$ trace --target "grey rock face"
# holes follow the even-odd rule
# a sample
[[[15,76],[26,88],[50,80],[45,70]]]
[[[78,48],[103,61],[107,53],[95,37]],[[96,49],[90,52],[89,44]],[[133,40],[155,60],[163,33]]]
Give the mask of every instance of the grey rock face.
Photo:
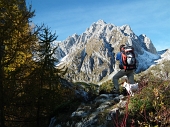
[[[156,48],[154,46],[152,42],[146,35],[142,34],[139,36],[139,37],[141,41],[142,45],[142,46],[145,50],[150,52],[154,54],[157,54]]]
[[[67,122],[63,123],[62,122],[63,126],[67,126],[66,125],[71,127],[75,126],[76,127],[87,127],[91,126],[98,127],[113,127],[116,121],[114,123],[113,121],[120,115],[124,116],[127,114],[124,112],[125,108],[126,110],[128,97],[122,95],[116,96],[118,97],[113,97],[113,94],[101,94],[92,101],[90,102],[92,103],[83,103],[73,112],[72,113],[70,117],[71,120]],[[56,119],[52,119],[51,122],[51,123],[55,122],[57,123]],[[48,126],[51,127],[53,126]]]

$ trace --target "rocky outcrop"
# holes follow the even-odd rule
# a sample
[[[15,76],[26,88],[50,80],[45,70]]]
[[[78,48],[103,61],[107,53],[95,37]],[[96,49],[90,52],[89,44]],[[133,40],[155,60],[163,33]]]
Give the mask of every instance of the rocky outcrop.
[[[124,118],[125,115],[128,115],[126,111],[128,109],[126,109],[128,105],[129,96],[118,95],[114,94],[101,94],[93,100],[87,103],[82,103],[70,116],[70,120],[64,123],[62,122],[58,123],[56,119],[54,116],[51,120],[50,126],[48,127],[53,127],[54,124],[55,126],[60,127],[65,126],[74,127],[87,127],[91,126],[98,127],[113,127],[116,123],[120,122],[121,119]],[[119,116],[119,120],[117,119]],[[127,124],[128,126],[128,123],[124,123]]]
[[[154,46],[152,42],[146,35],[142,34],[139,36],[139,37],[141,41],[142,45],[143,48],[147,51],[154,54],[157,54],[156,48]]]

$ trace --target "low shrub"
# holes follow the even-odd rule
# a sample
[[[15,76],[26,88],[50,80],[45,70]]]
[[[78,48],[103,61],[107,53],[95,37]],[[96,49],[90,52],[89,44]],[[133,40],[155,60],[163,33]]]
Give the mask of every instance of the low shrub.
[[[170,85],[169,81],[162,80],[153,76],[154,75],[148,75],[141,77],[141,79],[139,81],[139,90],[137,94],[133,97],[131,97],[129,105],[129,109],[131,116],[135,118],[136,122],[141,126],[161,126],[161,127],[170,125],[170,96],[169,98],[170,92]]]

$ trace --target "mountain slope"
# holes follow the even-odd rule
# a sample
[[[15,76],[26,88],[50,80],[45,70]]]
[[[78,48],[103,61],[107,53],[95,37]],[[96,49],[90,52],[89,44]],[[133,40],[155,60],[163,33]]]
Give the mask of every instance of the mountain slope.
[[[102,20],[97,21],[97,22],[92,24],[89,28],[87,28],[85,32],[80,35],[74,34],[70,36],[64,41],[60,43],[56,53],[58,58],[60,58],[60,63],[56,67],[60,67],[64,66],[68,68],[65,78],[70,81],[75,81],[73,82],[79,81],[97,83],[101,82],[105,80],[111,79],[114,74],[118,70],[117,63],[115,60],[115,55],[119,50],[119,46],[122,44],[132,45],[135,50],[135,54],[137,58],[138,64],[136,71],[138,73],[145,70],[155,63],[154,61],[161,58],[161,54],[157,52],[152,42],[146,35],[142,34],[138,36],[133,32],[129,25],[124,25],[120,27],[116,26],[112,24],[108,24]]]

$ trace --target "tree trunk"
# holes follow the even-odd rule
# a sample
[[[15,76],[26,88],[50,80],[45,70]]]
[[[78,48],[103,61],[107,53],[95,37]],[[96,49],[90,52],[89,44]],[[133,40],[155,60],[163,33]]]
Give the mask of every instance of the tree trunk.
[[[3,82],[3,69],[2,64],[1,60],[2,62],[3,52],[3,46],[1,43],[0,48],[0,127],[4,127],[5,126],[4,119],[5,119],[4,116],[4,97]]]

